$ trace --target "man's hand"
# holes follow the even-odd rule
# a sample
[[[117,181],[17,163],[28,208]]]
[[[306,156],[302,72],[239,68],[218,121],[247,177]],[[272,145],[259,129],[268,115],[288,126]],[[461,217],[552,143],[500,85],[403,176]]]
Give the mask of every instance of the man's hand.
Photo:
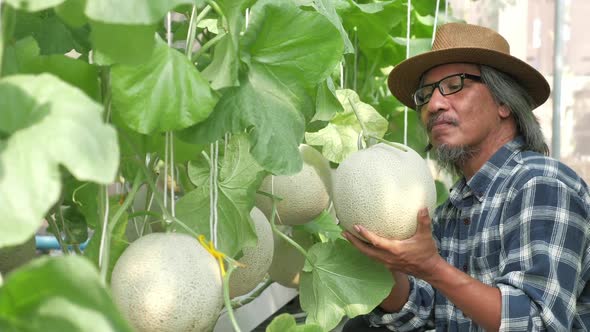
[[[342,234],[360,251],[369,257],[375,259],[383,264],[391,271],[401,272],[426,280],[433,276],[439,263],[443,260],[439,253],[432,235],[431,226],[431,220],[427,209],[425,208],[419,211],[417,218],[418,224],[416,233],[412,237],[405,240],[394,240],[381,237],[367,230],[361,226],[355,224],[355,230],[370,243],[365,242],[347,231]]]

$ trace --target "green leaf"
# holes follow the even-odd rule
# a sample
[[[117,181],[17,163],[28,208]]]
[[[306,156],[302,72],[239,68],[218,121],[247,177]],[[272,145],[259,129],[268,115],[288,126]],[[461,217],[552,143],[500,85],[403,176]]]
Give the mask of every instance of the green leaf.
[[[157,23],[173,8],[182,4],[193,4],[199,6],[203,5],[206,1],[202,0],[127,0],[123,1],[117,0],[86,0],[85,15],[94,21],[107,23],[127,25],[151,25]]]
[[[316,99],[316,112],[311,121],[327,121],[331,120],[334,116],[336,114],[343,111],[343,106],[339,101],[335,94],[335,87],[332,80],[329,76],[326,81],[318,85],[318,89]]]
[[[59,55],[55,55],[34,57],[24,61],[21,66],[21,73],[31,74],[50,73],[58,77],[64,81],[83,90],[87,95],[95,100],[100,100],[100,89],[98,68],[83,61],[71,58],[64,55]]]
[[[35,37],[39,44],[41,51],[41,55],[58,54],[64,54],[75,48],[74,37],[70,31],[56,15],[52,15],[42,20],[40,29],[36,33]]]
[[[218,199],[217,203],[218,221],[218,241],[217,248],[226,254],[233,257],[244,247],[255,245],[256,235],[250,216],[250,212],[254,205],[255,193],[266,174],[249,153],[249,144],[245,135],[233,135],[227,146],[220,167],[218,178]],[[198,233],[203,234],[210,238],[210,202],[209,167],[204,159],[200,159],[200,161],[189,165],[189,177],[198,187],[179,199],[176,205],[176,217]],[[183,228],[176,224],[172,224],[172,229],[182,232]]]
[[[34,38],[29,36],[19,40],[12,45],[7,45],[5,51],[2,70],[2,74],[6,76],[19,73],[21,71],[21,67],[29,60],[39,55],[40,50],[36,41]]]
[[[369,135],[381,138],[386,133],[388,126],[387,120],[380,115],[373,107],[368,104],[361,102],[357,94],[352,90],[345,89],[336,91],[339,100],[344,108],[344,112],[337,114],[326,127],[315,133],[305,133],[305,139],[308,144],[316,146],[322,146],[322,154],[329,160],[336,163],[340,163],[350,154],[358,150],[358,139],[363,128],[360,124],[355,112],[356,111],[366,130],[365,135]]]
[[[312,221],[302,225],[294,226],[294,229],[301,228],[310,233],[319,235],[323,242],[324,239],[334,241],[338,239],[343,239],[341,234],[343,230],[336,222],[331,214],[327,211],[322,211],[322,213]]]
[[[168,46],[158,38],[157,45],[148,61],[137,66],[114,65],[111,72],[112,94],[113,105],[117,116],[130,128],[140,133],[149,134],[182,129],[203,121],[208,117],[217,102],[217,97],[207,82],[184,55]]]
[[[340,12],[343,23],[352,38],[355,30],[360,48],[377,48],[383,45],[385,41],[391,38],[389,34],[392,28],[402,22],[406,16],[405,3],[403,6],[401,1],[385,1],[376,3],[360,4],[352,2],[354,5]]]
[[[11,6],[16,9],[32,12],[40,11],[46,9],[59,5],[66,0],[5,0],[5,2]]]
[[[338,30],[340,34],[344,44],[344,53],[354,53],[354,47],[351,42],[347,33],[342,23],[342,19],[338,14],[336,10],[335,3],[333,0],[305,0],[303,1],[299,0],[295,0],[303,4],[309,2],[315,9],[315,10],[327,18]]]
[[[132,332],[131,328],[119,312],[114,304],[107,288],[101,281],[96,269],[86,259],[79,256],[70,256],[50,257],[46,256],[35,260],[15,271],[7,277],[4,284],[0,290],[0,325],[3,331],[21,331],[25,332],[44,331],[57,331],[80,332],[92,331],[115,332]]]
[[[73,207],[76,207],[83,216],[87,227],[94,229],[97,227],[100,212],[99,209],[99,189],[99,185],[95,183],[79,181],[69,174],[63,179],[63,204],[69,205]]]
[[[314,113],[314,97],[310,96],[308,90],[316,94],[318,84],[327,78],[340,58],[343,46],[338,32],[329,21],[318,13],[303,11],[289,2],[279,2],[259,1],[252,9],[252,20],[242,40],[241,49],[243,61],[247,64],[248,71],[242,75],[239,87],[229,88],[225,91],[217,106],[208,120],[183,132],[183,139],[195,142],[212,142],[222,137],[227,132],[237,133],[250,128],[252,152],[258,163],[271,173],[278,174],[294,174],[302,168],[302,161],[297,148],[303,139],[306,119],[311,119]]]
[[[59,167],[63,166],[78,179],[105,184],[111,183],[116,175],[119,159],[119,151],[115,130],[109,125],[104,124],[102,118],[102,107],[78,90],[49,74],[36,75],[20,75],[10,76],[0,80],[0,131],[10,135],[0,150],[0,213],[3,217],[0,223],[0,247],[24,241],[38,229],[44,216],[58,199],[62,188]]]
[[[295,318],[291,314],[287,313],[283,313],[275,317],[272,321],[267,327],[265,331],[268,332],[321,332],[325,331],[320,326],[315,324],[305,325],[297,325]]]
[[[203,75],[210,81],[213,88],[217,90],[223,88],[235,86],[239,85],[238,75],[239,69],[239,41],[240,35],[244,27],[244,11],[251,0],[223,0],[217,2],[225,17],[227,34],[219,41],[214,50],[212,62],[203,70]]]
[[[55,8],[56,13],[62,20],[68,24],[73,27],[80,27],[89,22],[84,14],[85,4],[86,6],[86,0],[65,0],[63,3]]]
[[[143,63],[149,59],[155,46],[155,42],[154,37],[156,29],[156,25],[136,25],[106,24],[99,22],[91,21],[91,41],[95,48],[94,59],[97,64],[105,66],[117,63],[132,65]]]
[[[41,55],[58,54],[63,54],[68,52],[77,46],[74,34],[75,31],[66,26],[52,10],[48,10],[36,13],[30,13],[22,11],[17,11],[16,23],[14,35],[15,39],[20,39],[32,36],[38,43]]]
[[[352,317],[370,312],[388,295],[393,286],[393,279],[391,274],[384,266],[377,263],[361,253],[346,241],[338,239],[336,242],[318,243],[311,247],[308,253],[308,259],[301,275],[300,292],[301,307],[308,315],[306,322],[318,324],[326,330],[332,330],[341,320],[344,315]]]
[[[63,228],[65,232],[65,238],[64,242],[67,244],[80,244],[84,242],[88,239],[88,227],[86,223],[84,215],[80,212],[76,206],[61,206],[61,213],[63,217]]]

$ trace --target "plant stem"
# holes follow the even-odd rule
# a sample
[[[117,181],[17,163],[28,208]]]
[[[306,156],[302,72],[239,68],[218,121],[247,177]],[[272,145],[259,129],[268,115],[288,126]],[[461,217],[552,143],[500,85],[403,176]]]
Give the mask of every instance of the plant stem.
[[[378,141],[389,145],[400,150],[405,151],[403,152],[408,152],[408,147],[405,145],[400,143],[392,142],[386,140],[372,135],[367,135],[367,137],[374,139]]]
[[[216,36],[210,40],[208,41],[203,45],[201,47],[198,51],[194,53],[191,59],[193,59],[190,61],[194,61],[199,58],[199,56],[213,46],[223,38],[227,33],[228,32],[222,32],[224,33],[220,33]]]
[[[101,245],[99,249],[102,259],[100,267],[101,277],[102,281],[106,283],[106,280],[109,264],[110,241],[112,233],[116,225],[118,220],[127,209],[133,200],[136,192],[141,184],[141,173],[137,171],[136,177],[134,178],[132,187],[121,206],[117,210],[111,219],[103,225],[101,241]]]
[[[230,297],[229,294],[229,282],[231,274],[236,267],[236,265],[230,263],[228,267],[228,271],[226,273],[223,277],[223,296],[226,309],[231,322],[235,332],[242,332],[236,320],[234,315]]]
[[[293,246],[304,255],[305,259],[309,261],[307,251],[302,247],[295,241],[285,234],[280,231],[277,227],[276,225],[275,218],[277,210],[276,207],[276,198],[273,197],[272,211],[271,216],[271,222],[270,220],[272,230],[286,241]]]
[[[260,296],[268,287],[274,283],[274,281],[273,281],[268,278],[267,277],[263,285],[258,287],[255,292],[251,293],[249,297],[239,300],[234,300],[231,305],[233,309],[237,309],[248,304]]]
[[[211,10],[211,6],[207,5],[197,16],[196,11],[196,6],[193,6],[192,9],[188,31],[187,39],[187,43],[186,47],[185,52],[188,58],[191,60],[192,56],[193,45],[195,37],[197,25]]]
[[[362,121],[358,112],[358,110],[354,104],[350,99],[349,96],[347,99],[360,125],[363,132],[363,136],[368,136],[368,131],[365,125]]]

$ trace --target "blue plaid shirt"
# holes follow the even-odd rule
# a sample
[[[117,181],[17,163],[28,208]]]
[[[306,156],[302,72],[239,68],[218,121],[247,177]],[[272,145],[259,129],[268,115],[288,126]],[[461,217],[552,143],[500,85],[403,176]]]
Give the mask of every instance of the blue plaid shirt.
[[[468,182],[463,178],[454,185],[446,202],[438,207],[433,218],[433,231],[441,255],[449,263],[485,284],[499,288],[502,298],[501,331],[590,331],[590,325],[590,196],[588,186],[571,169],[555,160],[530,151],[521,151],[522,139],[518,138],[503,146]],[[383,313],[377,309],[367,317],[373,325],[385,326],[394,331],[422,330],[435,327],[437,331],[484,331],[438,291],[422,280],[410,277],[410,299],[398,313]]]

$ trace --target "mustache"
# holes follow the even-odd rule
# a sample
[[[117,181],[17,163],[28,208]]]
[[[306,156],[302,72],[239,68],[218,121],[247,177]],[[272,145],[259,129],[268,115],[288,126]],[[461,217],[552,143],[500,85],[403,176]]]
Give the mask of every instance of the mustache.
[[[435,125],[439,123],[444,123],[456,126],[459,124],[457,120],[447,116],[443,113],[435,113],[428,121],[426,127],[427,131],[430,132]]]
[[[458,126],[458,122],[457,120],[450,117],[448,117],[443,113],[436,113],[429,119],[426,125],[427,132],[431,132],[433,127],[438,123],[445,123],[450,124],[454,126]],[[433,145],[429,142],[425,148],[424,147],[424,152],[428,152],[432,150],[433,149]]]

